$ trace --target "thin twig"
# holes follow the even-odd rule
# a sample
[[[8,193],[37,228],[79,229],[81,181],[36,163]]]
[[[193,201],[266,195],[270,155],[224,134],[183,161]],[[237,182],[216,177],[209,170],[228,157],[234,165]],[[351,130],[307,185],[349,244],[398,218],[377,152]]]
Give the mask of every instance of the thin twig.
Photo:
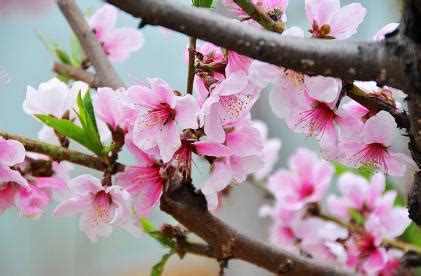
[[[0,136],[5,139],[10,140],[9,139],[18,141],[22,143],[27,151],[32,152],[48,155],[52,160],[59,161],[66,161],[80,165],[97,170],[102,171],[106,170],[109,166],[108,159],[86,154],[76,151],[61,147],[19,136],[0,131]],[[115,167],[115,172],[124,171],[124,164],[117,163]]]
[[[59,74],[65,75],[69,77],[74,80],[78,80],[82,81],[86,83],[92,88],[97,88],[101,86],[102,86],[97,75],[89,72],[83,69],[75,67],[70,65],[64,64],[58,62],[54,62],[52,70],[53,71]]]
[[[93,33],[81,11],[73,0],[57,0],[58,6],[72,28],[80,43],[87,57],[94,67],[100,81],[101,85],[108,86],[115,89],[122,87],[124,87],[124,84],[117,74],[107,57],[101,45],[97,40],[94,33]]]
[[[193,83],[194,79],[195,71],[194,65],[195,61],[196,43],[197,39],[193,37],[190,37],[189,40],[189,45],[188,49],[189,55],[188,73],[187,84],[187,88],[186,92],[189,94],[192,94],[193,90]]]

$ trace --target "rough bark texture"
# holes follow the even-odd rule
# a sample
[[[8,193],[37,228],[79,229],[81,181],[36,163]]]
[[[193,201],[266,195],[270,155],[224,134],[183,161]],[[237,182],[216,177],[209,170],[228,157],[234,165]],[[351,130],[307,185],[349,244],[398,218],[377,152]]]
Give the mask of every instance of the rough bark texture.
[[[209,213],[205,199],[203,195],[195,193],[193,185],[187,181],[178,185],[175,183],[170,183],[170,190],[163,195],[161,199],[161,210],[171,215],[192,232],[196,234],[208,243],[212,248],[218,260],[239,259],[255,264],[276,274],[288,273],[288,275],[345,275],[350,274],[350,272],[321,264],[310,259],[295,255],[283,250],[275,249],[260,242],[243,235],[227,225],[220,220]]]
[[[264,30],[259,30],[214,13],[180,4],[176,1],[164,0],[157,1],[153,0],[106,0],[110,3],[150,24],[163,26],[173,30],[211,42],[219,46],[234,50],[247,56],[291,69],[310,75],[321,75],[337,77],[345,81],[362,80],[375,80],[380,83],[403,89],[408,78],[399,67],[401,56],[393,47],[384,47],[382,43],[366,42],[353,42],[338,40],[329,40],[288,37]]]

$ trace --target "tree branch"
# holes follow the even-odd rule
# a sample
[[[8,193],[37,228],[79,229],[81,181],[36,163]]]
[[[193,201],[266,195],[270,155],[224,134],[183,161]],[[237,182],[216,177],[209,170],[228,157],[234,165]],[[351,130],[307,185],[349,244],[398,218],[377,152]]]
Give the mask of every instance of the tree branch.
[[[80,42],[83,49],[87,57],[94,67],[101,85],[110,87],[116,89],[124,86],[124,84],[117,74],[107,57],[101,45],[97,40],[93,32],[86,21],[81,11],[73,0],[57,0],[57,3],[61,11],[69,23]]]
[[[80,165],[97,170],[103,171],[111,167],[106,158],[102,158],[86,154],[76,151],[42,142],[19,136],[0,131],[0,136],[7,140],[12,139],[21,142],[24,146],[26,151],[38,153],[48,155],[52,160],[57,161],[68,161],[72,163]],[[125,166],[123,164],[117,163],[115,167],[114,173],[124,171]]]
[[[197,39],[193,37],[189,37],[188,57],[188,68],[187,87],[186,91],[189,95],[193,93],[193,85],[195,73],[195,59],[196,47],[196,43]]]
[[[185,182],[179,186],[175,183],[170,183],[170,190],[164,193],[161,199],[161,210],[171,215],[192,232],[196,234],[203,239],[211,246],[215,253],[215,257],[219,260],[238,259],[249,262],[268,270],[276,274],[285,273],[289,272],[292,275],[304,275],[308,274],[315,275],[342,275],[351,274],[347,271],[338,269],[321,264],[313,260],[292,254],[286,251],[280,249],[276,250],[255,240],[253,240],[239,233],[209,213],[204,196],[194,192],[194,187],[189,183]]]
[[[54,62],[52,70],[56,73],[68,76],[73,79],[82,81],[86,83],[92,88],[97,88],[101,86],[102,86],[100,81],[97,75],[89,72],[83,69],[75,67],[70,65],[64,64],[58,62]]]
[[[158,1],[150,0],[108,0],[106,1],[133,15],[151,24],[159,25],[208,41],[225,48],[232,49],[247,56],[310,75],[322,75],[336,77],[346,81],[361,80],[375,80],[382,84],[386,84],[395,88],[405,89],[407,82],[407,75],[403,73],[401,57],[404,53],[384,44],[369,42],[353,42],[338,40],[326,40],[281,36],[276,33],[253,28],[212,12],[179,4],[175,1],[163,0]]]

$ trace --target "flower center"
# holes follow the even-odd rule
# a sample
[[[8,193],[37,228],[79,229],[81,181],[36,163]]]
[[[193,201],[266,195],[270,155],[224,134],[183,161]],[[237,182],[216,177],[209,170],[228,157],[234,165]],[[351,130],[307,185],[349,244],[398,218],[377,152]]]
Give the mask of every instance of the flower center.
[[[150,109],[147,113],[143,115],[143,120],[146,126],[151,127],[157,126],[161,126],[165,124],[169,121],[174,119],[176,114],[174,109],[173,109],[166,103],[160,103],[160,104]]]
[[[314,192],[314,187],[311,183],[305,182],[304,182],[299,189],[299,192],[298,190],[301,199],[305,198],[313,194]]]
[[[360,253],[361,258],[364,258],[370,255],[374,252],[376,251],[377,247],[375,244],[375,241],[373,236],[369,234],[365,234],[357,238],[357,246]]]
[[[356,156],[361,163],[374,166],[377,167],[381,166],[387,170],[386,155],[388,154],[387,147],[380,143],[372,143],[367,145],[364,149],[354,155]]]
[[[316,102],[318,103],[314,104],[312,109],[300,113],[300,118],[296,126],[305,125],[308,129],[308,136],[317,136],[322,137],[324,133],[329,127],[333,127],[334,120],[335,116],[335,112],[326,104],[321,102]]]
[[[100,191],[96,193],[94,200],[95,213],[94,216],[94,222],[97,224],[101,222],[107,224],[111,221],[110,214],[110,208],[112,201],[111,195],[105,191]]]

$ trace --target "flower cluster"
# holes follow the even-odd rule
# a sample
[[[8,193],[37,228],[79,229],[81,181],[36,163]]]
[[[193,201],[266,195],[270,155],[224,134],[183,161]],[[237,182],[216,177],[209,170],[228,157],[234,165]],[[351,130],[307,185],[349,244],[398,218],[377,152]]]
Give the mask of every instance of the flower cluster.
[[[273,221],[271,236],[272,241],[278,246],[296,252],[303,252],[316,259],[371,275],[376,273],[397,271],[398,266],[393,269],[389,266],[402,256],[404,252],[394,249],[387,249],[383,240],[397,238],[409,226],[410,222],[406,208],[401,207],[395,207],[394,202],[397,195],[396,191],[385,191],[385,176],[381,173],[374,174],[369,182],[366,178],[349,172],[342,174],[336,182],[341,195],[328,195],[326,202],[326,211],[343,221],[338,225],[338,221],[322,214],[320,204],[327,194],[334,172],[334,167],[324,160],[319,159],[314,153],[306,149],[300,148],[289,159],[289,168],[276,171],[268,180],[268,187],[275,199],[273,206],[264,206],[261,210],[261,215],[270,217]]]

